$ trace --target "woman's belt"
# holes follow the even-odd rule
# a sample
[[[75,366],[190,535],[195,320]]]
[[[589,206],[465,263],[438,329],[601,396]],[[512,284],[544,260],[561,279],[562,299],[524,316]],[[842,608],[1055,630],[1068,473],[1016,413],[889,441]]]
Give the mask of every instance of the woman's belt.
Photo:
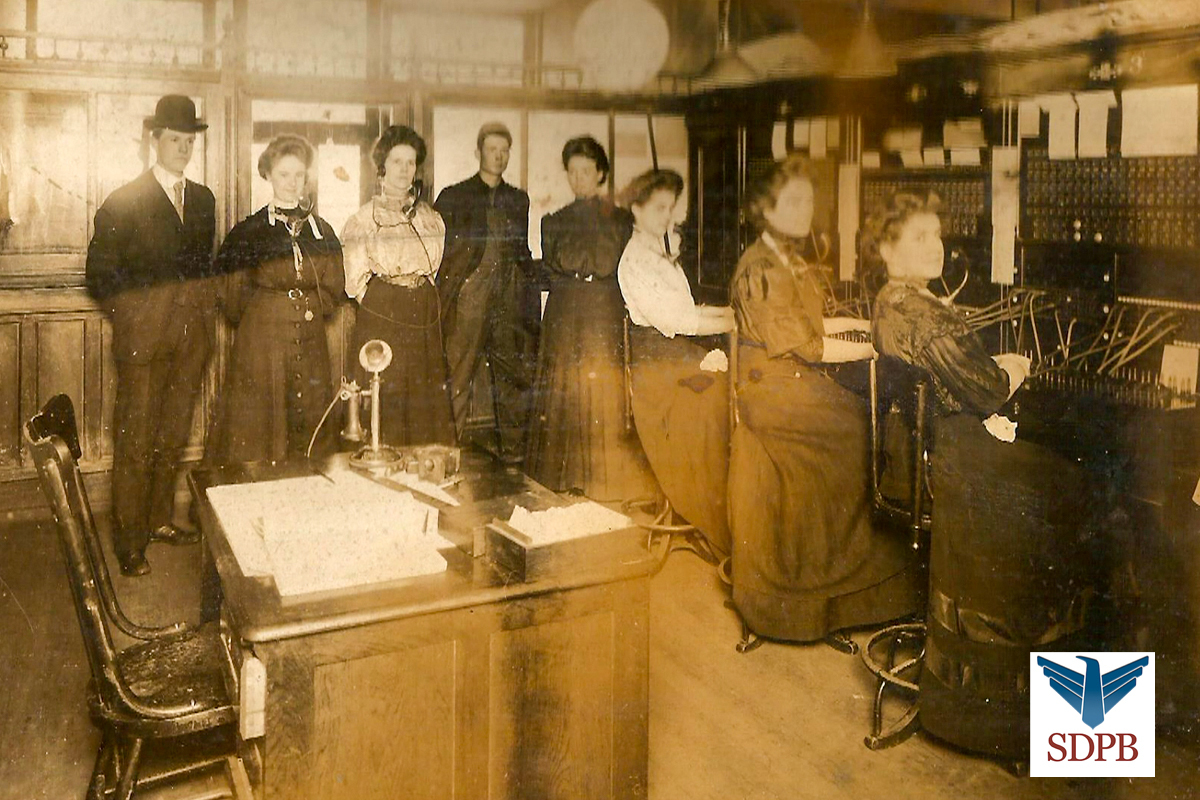
[[[301,299],[307,297],[315,297],[317,293],[315,288],[311,287],[307,288],[295,287],[287,288],[258,285],[254,287],[256,292],[284,297],[294,300]]]
[[[432,274],[426,273],[404,273],[393,275],[387,275],[375,273],[374,277],[390,285],[408,288],[417,288],[423,285],[427,282],[432,283],[433,279]]]

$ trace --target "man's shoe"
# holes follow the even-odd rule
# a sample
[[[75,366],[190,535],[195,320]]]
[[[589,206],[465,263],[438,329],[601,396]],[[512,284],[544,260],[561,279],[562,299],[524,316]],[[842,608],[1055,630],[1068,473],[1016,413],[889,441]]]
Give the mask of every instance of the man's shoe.
[[[197,543],[200,539],[199,531],[187,531],[169,523],[158,527],[150,534],[150,542],[160,542],[172,545],[188,545]]]
[[[134,551],[129,553],[118,554],[117,558],[120,566],[120,570],[123,575],[130,577],[135,577],[147,574],[152,570],[143,553]]]

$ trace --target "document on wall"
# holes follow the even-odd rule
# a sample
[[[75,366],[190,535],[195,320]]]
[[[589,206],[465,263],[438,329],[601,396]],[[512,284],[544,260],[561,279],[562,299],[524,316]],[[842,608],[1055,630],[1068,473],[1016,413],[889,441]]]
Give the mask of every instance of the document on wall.
[[[1015,267],[1016,257],[1015,242],[1019,216],[1019,191],[1020,151],[1018,147],[994,147],[992,153],[992,259],[991,276],[994,283],[1011,286],[1015,279]]]
[[[856,244],[860,214],[860,177],[861,171],[858,165],[850,164],[839,165],[838,186],[839,278],[843,281],[853,281],[857,252]]]
[[[1080,158],[1103,158],[1107,156],[1108,120],[1109,110],[1117,105],[1115,94],[1112,90],[1075,93],[1075,98],[1079,109],[1078,154]]]
[[[1074,159],[1076,155],[1076,129],[1077,107],[1075,100],[1070,92],[1039,96],[1036,100],[1039,106],[1049,114],[1048,155],[1049,159]]]
[[[1189,85],[1123,90],[1121,94],[1121,155],[1126,157],[1176,155],[1196,155],[1198,151],[1197,121],[1200,110],[1200,92],[1197,85]]]

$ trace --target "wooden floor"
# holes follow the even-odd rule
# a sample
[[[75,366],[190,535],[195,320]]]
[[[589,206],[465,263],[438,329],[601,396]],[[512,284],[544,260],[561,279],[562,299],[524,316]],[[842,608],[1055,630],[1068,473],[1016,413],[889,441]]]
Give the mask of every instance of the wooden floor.
[[[709,567],[689,554],[679,553],[654,577],[652,593],[650,797],[654,800],[845,798],[849,800],[1016,798],[1200,798],[1200,743],[1158,739],[1157,778],[1119,781],[1015,778],[994,762],[961,754],[920,735],[889,751],[870,752],[861,744],[869,719],[871,685],[859,660],[824,647],[769,644],[744,656],[733,649],[739,631],[734,615],[723,607],[726,592]],[[83,710],[87,667],[52,526],[48,523],[0,522],[0,800],[82,798],[98,739]],[[135,581],[115,578],[131,616],[153,623],[196,616],[198,546],[175,549],[156,544],[148,553],[154,574]]]

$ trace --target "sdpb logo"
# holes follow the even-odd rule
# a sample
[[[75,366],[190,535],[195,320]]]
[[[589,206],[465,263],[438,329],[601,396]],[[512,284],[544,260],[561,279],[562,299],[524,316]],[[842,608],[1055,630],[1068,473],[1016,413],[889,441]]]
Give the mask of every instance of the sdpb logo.
[[[1154,777],[1155,764],[1155,734],[1154,653],[1032,653],[1030,663],[1030,775],[1036,776],[1104,777]]]

